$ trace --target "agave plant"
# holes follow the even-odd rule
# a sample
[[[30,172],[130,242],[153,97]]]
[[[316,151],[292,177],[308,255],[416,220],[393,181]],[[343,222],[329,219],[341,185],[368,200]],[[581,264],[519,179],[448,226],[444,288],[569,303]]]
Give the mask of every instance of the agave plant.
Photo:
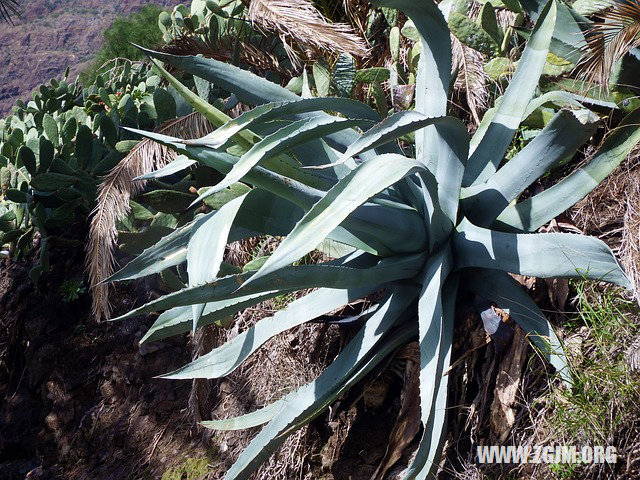
[[[148,52],[170,83],[219,129],[198,140],[187,140],[151,133],[140,133],[226,175],[224,180],[201,194],[199,201],[224,198],[218,209],[199,216],[143,252],[110,279],[120,281],[157,273],[186,261],[189,282],[184,289],[159,298],[119,318],[125,318],[165,309],[141,341],[148,342],[213,324],[259,302],[287,293],[315,289],[290,305],[165,378],[172,379],[217,378],[229,374],[271,337],[376,292],[384,292],[379,301],[359,315],[366,320],[357,334],[320,377],[271,405],[237,418],[204,422],[213,429],[240,429],[266,424],[227,473],[227,479],[248,478],[291,432],[319,416],[331,403],[402,345],[417,337],[420,345],[420,403],[424,428],[420,446],[404,478],[424,478],[436,469],[444,435],[448,367],[451,354],[455,307],[469,292],[508,311],[568,382],[570,373],[559,342],[545,316],[509,273],[541,277],[580,277],[632,287],[608,246],[595,238],[565,233],[532,233],[591,191],[627,154],[640,139],[637,111],[629,116],[588,163],[547,190],[520,202],[519,197],[537,178],[574,153],[592,135],[594,123],[573,97],[560,93],[533,99],[556,23],[557,2],[551,0],[541,13],[513,78],[497,108],[491,110],[471,140],[463,123],[445,115],[451,68],[450,33],[436,3],[407,0],[378,0],[375,4],[399,9],[412,19],[422,38],[415,111],[397,113],[380,122],[376,112],[362,103],[344,98],[301,98],[274,83],[215,60]],[[226,242],[264,234],[284,237],[275,252],[260,266],[227,276],[220,275]],[[231,120],[187,89],[165,70],[158,60],[208,81],[255,108]],[[552,97],[565,99],[575,109],[559,111],[542,132],[514,157],[502,164],[520,121]],[[319,247],[334,260],[312,265],[294,263]],[[186,165],[167,165],[167,173]]]

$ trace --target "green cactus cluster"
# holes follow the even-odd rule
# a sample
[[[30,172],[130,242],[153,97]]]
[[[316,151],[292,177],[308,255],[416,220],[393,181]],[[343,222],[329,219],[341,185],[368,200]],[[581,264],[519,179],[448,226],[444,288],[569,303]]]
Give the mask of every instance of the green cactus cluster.
[[[177,37],[184,35],[215,35],[228,30],[230,24],[237,28],[243,28],[244,22],[238,19],[245,11],[245,5],[239,0],[230,1],[208,0],[192,1],[190,8],[182,4],[175,6],[171,13],[165,11],[160,14],[158,24],[165,42],[169,43]]]
[[[13,108],[12,114],[0,121],[0,177],[2,188],[0,200],[0,224],[1,244],[7,246],[12,255],[19,256],[32,249],[40,241],[39,259],[31,272],[32,281],[37,282],[42,272],[48,270],[50,246],[53,242],[70,246],[70,241],[65,234],[71,226],[86,222],[96,202],[97,188],[101,178],[119,162],[138,141],[137,136],[121,127],[152,129],[166,121],[175,118],[177,107],[172,95],[160,85],[160,78],[150,73],[125,69],[116,76],[100,76],[96,84],[84,89],[67,79],[53,80],[34,91],[28,104],[19,100]]]

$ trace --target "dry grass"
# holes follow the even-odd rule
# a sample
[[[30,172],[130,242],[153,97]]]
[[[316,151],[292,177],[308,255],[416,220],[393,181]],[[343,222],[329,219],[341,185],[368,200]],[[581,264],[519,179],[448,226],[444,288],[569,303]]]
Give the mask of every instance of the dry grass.
[[[598,236],[610,246],[620,259],[635,288],[636,299],[640,301],[638,290],[640,279],[640,212],[638,208],[640,204],[640,150],[635,150],[624,163],[608,177],[590,194],[577,204],[570,213],[572,221],[582,230],[586,233]]]
[[[307,323],[273,338],[247,359],[237,370],[222,379],[210,381],[202,380],[194,382],[190,403],[191,418],[196,420],[228,418],[245,414],[278,400],[288,393],[314,380],[340,351],[344,337],[338,326]],[[313,452],[320,451],[316,436],[309,435],[308,427],[304,427],[289,436],[281,447],[262,466],[253,478],[263,480],[316,479],[309,458]],[[266,317],[271,316],[308,292],[303,291],[274,298],[247,309],[235,315],[230,328],[201,329],[192,342],[194,358],[222,345]],[[248,445],[252,439],[259,431],[260,427],[249,430],[222,432],[212,432],[211,443],[224,454],[225,465],[220,465],[217,472],[212,472],[211,478],[221,478],[223,473]],[[271,237],[257,237],[229,244],[224,260],[237,266],[242,266],[254,258],[272,253],[279,244],[278,239]],[[316,262],[326,259],[319,254],[315,254],[309,261]]]

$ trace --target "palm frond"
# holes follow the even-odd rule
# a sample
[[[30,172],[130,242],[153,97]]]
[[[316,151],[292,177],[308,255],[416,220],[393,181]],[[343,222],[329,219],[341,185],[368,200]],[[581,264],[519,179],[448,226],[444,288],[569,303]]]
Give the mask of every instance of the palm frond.
[[[453,35],[451,35],[452,47],[452,69],[458,72],[454,85],[455,90],[464,91],[468,106],[476,125],[479,125],[482,114],[487,109],[487,96],[488,92],[486,87],[489,77],[484,70],[483,66],[485,59],[483,54],[463,44]]]
[[[215,39],[208,37],[203,38],[190,35],[180,35],[161,48],[163,52],[179,56],[188,55],[198,55],[224,62],[232,62],[235,49],[235,38],[224,37]],[[253,43],[240,40],[237,48],[240,62],[259,70],[272,70],[289,77],[294,73],[282,66],[277,57],[263,44],[254,45]]]
[[[21,4],[16,0],[0,0],[0,18],[5,22],[12,23],[12,17],[21,15],[23,10]]]
[[[104,179],[98,190],[97,204],[92,214],[86,258],[92,291],[92,309],[97,321],[110,318],[111,308],[109,301],[109,286],[100,283],[113,273],[116,265],[115,254],[118,238],[117,221],[126,217],[130,210],[130,198],[142,193],[147,182],[132,180],[137,177],[151,172],[166,165],[178,156],[175,152],[153,141],[146,139],[136,145],[131,151]],[[171,121],[158,129],[159,133],[182,138],[199,138],[210,132],[212,128],[205,118],[199,113],[194,113]]]
[[[276,32],[285,40],[292,40],[304,47],[322,50],[327,50],[337,53],[345,52],[357,57],[365,57],[368,52],[364,39],[356,34],[350,26],[342,23],[331,23],[307,0],[252,0],[249,9],[249,18],[256,25],[266,30]]]
[[[636,0],[604,0],[602,5],[606,6],[599,20],[591,25],[584,31],[586,42],[582,47],[582,57],[577,67],[578,76],[591,83],[597,83],[607,87],[616,62],[632,49],[640,45],[640,2]]]

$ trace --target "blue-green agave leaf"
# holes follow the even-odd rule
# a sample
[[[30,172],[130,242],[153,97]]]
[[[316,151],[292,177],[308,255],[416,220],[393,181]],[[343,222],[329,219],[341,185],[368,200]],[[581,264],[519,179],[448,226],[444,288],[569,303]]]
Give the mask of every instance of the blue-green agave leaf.
[[[629,154],[640,141],[640,110],[636,110],[624,118],[618,126],[605,141],[593,158],[585,165],[548,189],[539,194],[506,209],[499,215],[494,225],[498,228],[523,231],[534,231],[574,205],[597,187]]]
[[[292,263],[313,250],[323,240],[355,210],[372,196],[397,182],[408,175],[425,169],[423,165],[409,158],[393,154],[379,156],[362,164],[348,176],[342,179],[301,219],[293,230],[283,241],[251,281],[255,281]]]
[[[333,288],[357,288],[369,285],[379,285],[381,280],[388,282],[412,277],[420,269],[425,257],[424,253],[412,255],[400,255],[383,259],[376,265],[371,265],[371,260],[361,268],[348,267],[331,262],[322,264],[285,267],[271,274],[263,276],[255,281],[247,282],[256,272],[247,272],[222,278],[204,285],[185,289],[161,297],[131,311],[115,320],[122,320],[146,313],[182,306],[230,299],[278,290],[285,291],[324,287]]]
[[[223,345],[200,357],[184,367],[162,377],[170,379],[217,378],[230,374],[234,370],[267,341],[271,338],[285,331],[319,317],[371,293],[376,286],[357,289],[334,289],[326,288],[320,289],[294,301],[284,309],[271,316],[260,320],[256,324]]]
[[[631,289],[630,282],[611,250],[606,244],[597,238],[581,235],[562,233],[518,234],[500,232],[475,226],[466,219],[459,225],[453,242],[457,269],[469,267],[479,267],[506,271],[512,273],[543,278],[558,277],[583,278],[613,283]]]
[[[246,197],[252,193],[248,193],[225,204],[221,209],[201,223],[196,229],[192,230],[187,250],[187,262],[188,284],[190,288],[204,284],[216,279],[223,259],[226,246],[233,223]],[[205,304],[192,304],[193,318],[193,332],[198,326],[198,322],[205,308]]]
[[[486,182],[469,187],[463,195],[464,210],[468,217],[478,225],[487,227],[491,225],[497,216],[530,185],[565,158],[572,156],[579,147],[595,132],[596,123],[583,124],[572,112],[564,110],[557,113],[544,129],[513,158],[502,167]]]
[[[411,329],[404,329],[389,338],[390,343],[386,347],[373,349],[384,341],[384,334],[388,332],[416,295],[415,289],[396,289],[382,302],[380,307],[333,362],[317,379],[285,397],[283,407],[251,442],[225,476],[225,480],[247,479],[260,465],[284,440],[288,434],[306,424],[321,413],[347,388],[352,385],[367,372],[359,367],[366,362],[370,368],[387,356],[393,348],[410,338]]]
[[[502,160],[525,113],[527,107],[537,87],[547,56],[552,35],[555,27],[557,7],[555,0],[550,0],[540,15],[530,39],[526,46],[516,71],[506,90],[501,102],[487,130],[479,144],[469,159],[463,183],[466,186],[486,181],[496,170]]]

